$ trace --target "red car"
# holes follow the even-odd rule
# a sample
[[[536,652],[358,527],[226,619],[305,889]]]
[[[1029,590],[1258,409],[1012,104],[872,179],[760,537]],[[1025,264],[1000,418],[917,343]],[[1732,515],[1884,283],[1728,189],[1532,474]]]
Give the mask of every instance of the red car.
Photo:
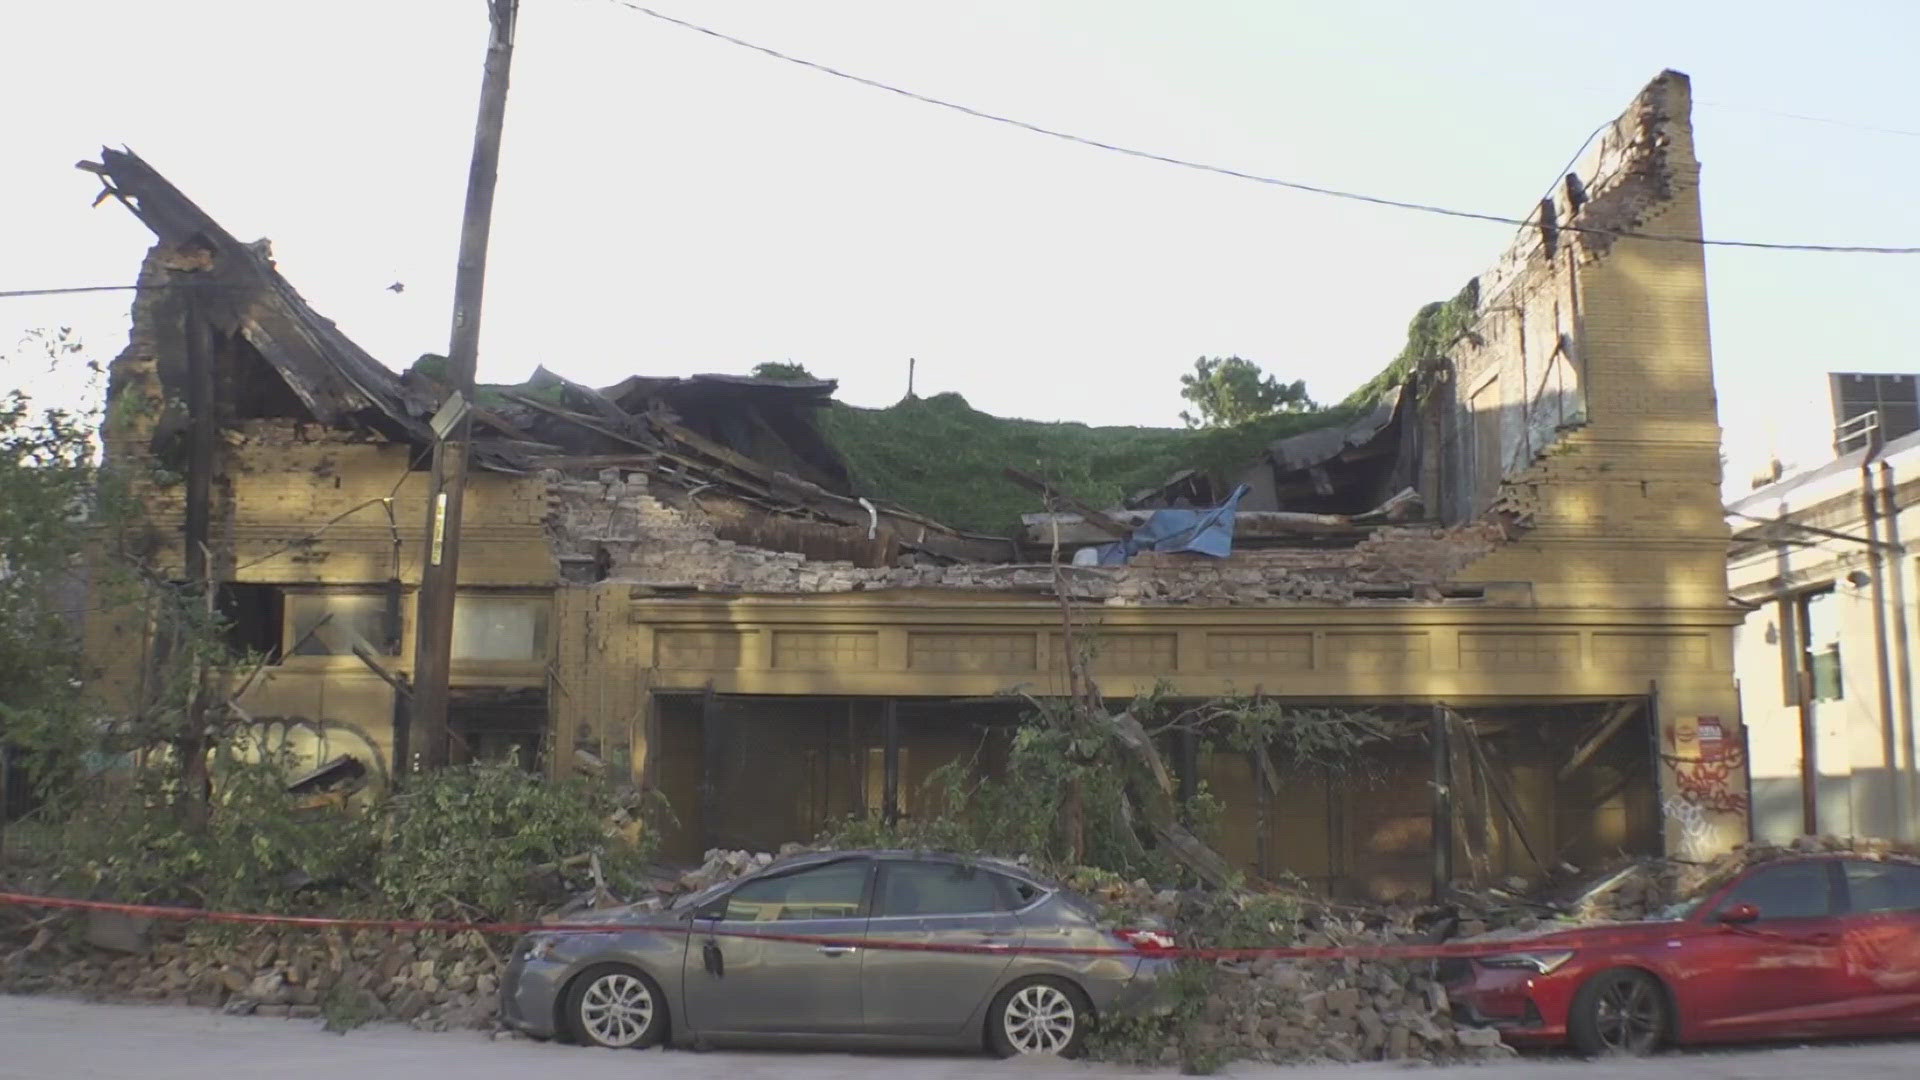
[[[1665,1044],[1920,1033],[1920,863],[1870,860],[1839,854],[1786,858],[1757,865],[1711,882],[1691,901],[1674,906],[1655,921],[1594,926],[1514,940],[1512,952],[1451,963],[1447,982],[1457,1021],[1496,1027],[1513,1046],[1571,1046],[1584,1053],[1646,1054]]]

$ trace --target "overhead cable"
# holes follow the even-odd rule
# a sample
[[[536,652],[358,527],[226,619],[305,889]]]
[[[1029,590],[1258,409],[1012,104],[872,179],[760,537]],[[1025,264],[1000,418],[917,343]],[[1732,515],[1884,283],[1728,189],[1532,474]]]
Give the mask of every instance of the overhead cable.
[[[799,66],[927,104],[1069,142],[1143,159],[1248,181],[1335,198],[1450,217],[1523,227],[1531,220],[1377,196],[1263,175],[1116,144],[1056,129],[913,91],[768,47],[664,13],[631,0],[609,0],[628,10]],[[1660,234],[1562,223],[1560,231],[1655,241],[1768,250],[1899,255],[1920,254],[1920,246],[1890,246],[1819,244],[1713,239],[1681,234]]]

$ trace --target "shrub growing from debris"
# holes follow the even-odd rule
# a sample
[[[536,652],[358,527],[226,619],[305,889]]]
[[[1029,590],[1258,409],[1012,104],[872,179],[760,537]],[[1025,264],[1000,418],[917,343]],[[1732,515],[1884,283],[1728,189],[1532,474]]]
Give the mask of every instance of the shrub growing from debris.
[[[283,760],[251,758],[230,751],[221,753],[211,771],[210,810],[203,825],[190,823],[177,811],[182,803],[178,770],[150,768],[98,775],[48,809],[53,818],[37,833],[41,857],[47,861],[54,887],[67,894],[141,902],[178,903],[217,907],[284,909],[300,891],[315,885],[363,880],[370,865],[375,841],[363,820],[333,807],[302,812],[284,789],[287,773]]]
[[[372,879],[382,897],[408,911],[425,915],[452,909],[500,919],[541,903],[551,903],[590,883],[595,865],[615,895],[631,895],[656,841],[657,829],[643,827],[637,841],[612,832],[608,824],[624,812],[646,816],[659,804],[650,798],[639,807],[624,807],[622,794],[610,784],[581,778],[548,781],[509,764],[478,764],[445,769],[412,777],[403,790],[377,805],[368,818],[380,835]]]
[[[243,756],[228,749],[213,766],[210,812],[201,824],[179,815],[178,770],[147,768],[95,779],[61,803],[65,813],[48,817],[20,837],[23,861],[39,866],[45,885],[67,895],[267,911],[357,911],[470,918],[508,918],[528,915],[597,884],[620,896],[636,888],[640,870],[656,844],[659,799],[581,777],[551,781],[506,763],[460,766],[410,778],[406,788],[357,811],[335,806],[306,807],[286,790],[288,760]],[[641,823],[637,838],[616,827],[623,821]]]

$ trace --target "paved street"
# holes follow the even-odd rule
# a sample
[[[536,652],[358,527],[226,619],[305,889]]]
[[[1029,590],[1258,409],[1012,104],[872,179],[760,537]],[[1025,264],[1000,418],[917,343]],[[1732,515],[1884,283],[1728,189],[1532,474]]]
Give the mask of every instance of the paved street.
[[[205,1010],[165,1007],[95,1005],[41,997],[0,997],[0,1080],[40,1080],[96,1078],[159,1080],[272,1077],[276,1080],[383,1080],[438,1075],[470,1080],[524,1080],[552,1076],[572,1080],[734,1078],[738,1080],[809,1080],[865,1076],[904,1080],[977,1080],[982,1075],[1092,1078],[1128,1074],[1108,1067],[1058,1062],[998,1062],[985,1057],[758,1053],[610,1052],[522,1041],[494,1042],[478,1033],[433,1034],[386,1026],[365,1028],[343,1036],[325,1033],[316,1022],[225,1016]],[[1800,1080],[1816,1076],[1844,1076],[1849,1080],[1906,1080],[1920,1074],[1920,1042],[1673,1055],[1649,1061],[1585,1063],[1565,1060],[1523,1060],[1492,1066],[1416,1070],[1424,1080]],[[1233,1077],[1296,1080],[1372,1080],[1414,1072],[1405,1064],[1287,1068],[1239,1066],[1227,1071]]]

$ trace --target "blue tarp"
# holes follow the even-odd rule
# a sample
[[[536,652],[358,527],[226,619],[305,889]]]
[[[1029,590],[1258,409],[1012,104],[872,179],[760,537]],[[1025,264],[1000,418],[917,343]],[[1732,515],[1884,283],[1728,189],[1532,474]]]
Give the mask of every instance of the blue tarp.
[[[1127,540],[1106,545],[1098,549],[1098,564],[1104,566],[1123,565],[1134,555],[1144,551],[1169,553],[1190,552],[1224,558],[1231,554],[1237,503],[1251,490],[1242,483],[1224,503],[1208,510],[1176,509],[1157,509]]]

